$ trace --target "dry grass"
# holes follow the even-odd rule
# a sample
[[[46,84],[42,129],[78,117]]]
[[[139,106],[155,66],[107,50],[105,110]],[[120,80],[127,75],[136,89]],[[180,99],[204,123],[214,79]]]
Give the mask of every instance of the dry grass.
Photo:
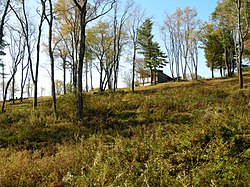
[[[58,120],[54,120],[51,108],[50,98],[42,98],[36,111],[32,110],[30,105],[31,101],[27,100],[24,104],[16,105],[9,105],[6,113],[0,115],[0,186],[249,186],[250,182],[250,129],[249,125],[250,117],[250,90],[248,82],[243,90],[238,90],[237,78],[171,83],[143,88],[137,88],[135,94],[121,90],[116,93],[110,92],[103,94],[85,94],[84,99],[84,120],[80,122],[75,121],[75,99],[73,95],[66,95],[58,98]]]

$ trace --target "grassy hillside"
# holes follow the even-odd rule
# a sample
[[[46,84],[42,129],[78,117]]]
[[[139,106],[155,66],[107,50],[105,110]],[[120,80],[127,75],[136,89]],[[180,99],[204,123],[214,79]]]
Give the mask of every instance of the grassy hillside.
[[[51,109],[51,101],[47,98],[40,99],[38,111],[31,110],[31,101],[27,100],[24,104],[8,105],[5,113],[0,115],[0,186],[250,186],[250,79],[246,76],[245,81],[246,87],[242,90],[238,90],[237,79],[222,79],[193,82],[186,82],[170,83],[144,88],[138,88],[135,94],[124,91],[116,93],[106,93],[99,95],[86,94],[84,100],[84,113],[85,119],[81,122],[75,121],[74,100],[73,95],[59,96],[58,101],[59,119],[55,121]]]

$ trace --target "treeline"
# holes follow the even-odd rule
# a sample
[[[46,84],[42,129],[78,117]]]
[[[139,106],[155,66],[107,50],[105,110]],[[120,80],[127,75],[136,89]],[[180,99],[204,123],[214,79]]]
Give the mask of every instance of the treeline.
[[[221,69],[221,74],[227,70],[227,76],[232,76],[234,71],[238,68],[240,84],[243,88],[242,71],[242,59],[249,57],[249,0],[241,0],[233,1],[225,0],[218,2],[218,6],[212,14],[211,23],[203,23],[198,18],[196,9],[188,7],[181,9],[177,8],[174,14],[166,13],[164,21],[160,27],[160,31],[164,45],[162,50],[159,43],[155,41],[152,32],[153,20],[146,15],[144,10],[132,1],[123,2],[116,0],[84,1],[70,0],[41,0],[35,4],[24,0],[22,1],[6,0],[0,4],[1,18],[0,33],[1,55],[5,55],[4,48],[9,48],[11,58],[10,73],[9,79],[3,87],[3,99],[2,110],[3,112],[8,89],[11,84],[14,92],[16,72],[21,70],[20,92],[22,101],[25,86],[29,79],[33,84],[33,107],[37,108],[38,83],[42,52],[46,52],[50,60],[50,68],[49,72],[52,86],[53,110],[56,118],[57,111],[56,98],[55,67],[58,61],[63,72],[63,92],[69,91],[75,94],[77,99],[76,105],[77,119],[83,119],[83,80],[85,75],[85,91],[93,89],[93,74],[92,69],[96,68],[99,74],[99,91],[101,92],[107,89],[116,90],[118,86],[118,80],[121,64],[125,60],[131,62],[132,66],[131,75],[131,86],[134,93],[136,71],[142,77],[151,75],[151,84],[156,83],[156,72],[168,62],[172,77],[187,79],[189,74],[194,79],[198,79],[198,54],[200,43],[204,49],[207,61],[207,66],[211,68],[212,72],[216,69]],[[7,64],[1,60],[3,84],[5,76],[4,68]],[[67,71],[70,71],[70,83],[66,82]],[[49,41],[42,42],[45,35]]]
[[[210,22],[205,24],[202,30],[201,40],[205,52],[206,62],[207,66],[211,68],[212,72],[212,77],[214,77],[213,73],[215,69],[219,69],[221,76],[225,74],[230,77],[233,76],[234,72],[237,70],[239,77],[239,84],[241,89],[243,86],[242,69],[243,59],[249,62],[250,56],[250,44],[249,46],[250,38],[250,0],[238,0],[234,1],[228,0],[219,1],[215,10],[211,14]]]

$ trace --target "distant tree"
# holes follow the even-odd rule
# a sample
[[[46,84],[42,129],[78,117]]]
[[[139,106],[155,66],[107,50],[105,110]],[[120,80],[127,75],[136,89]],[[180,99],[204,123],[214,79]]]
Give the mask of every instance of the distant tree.
[[[62,69],[63,73],[63,81],[64,93],[65,95],[67,91],[66,88],[66,71],[68,64],[69,66],[68,55],[69,55],[67,50],[64,44],[63,46],[63,43],[57,43],[57,45],[55,47],[54,56],[55,58],[59,58],[62,62],[59,65],[59,69]]]
[[[44,87],[40,87],[41,95],[42,97],[45,93],[46,89]]]
[[[33,84],[31,82],[31,77],[29,74],[26,86],[27,97],[30,98],[33,94],[33,89],[34,91],[33,87]]]
[[[180,22],[181,18],[178,10],[173,14],[167,14],[166,12],[165,19],[162,26],[160,28],[161,33],[161,37],[164,43],[164,46],[168,56],[169,66],[170,64],[170,71],[173,79],[174,78],[176,74],[177,80],[178,80],[180,76],[180,63],[181,63],[180,40],[178,37],[180,34]]]
[[[189,69],[190,74],[195,74],[197,79],[198,73],[198,49],[200,30],[201,21],[197,17],[197,12],[194,8],[186,7],[183,9],[177,8],[174,14],[166,14],[165,19],[161,28],[161,32],[165,47],[167,52],[168,58],[170,65],[170,70],[173,78],[175,69],[177,78],[179,77],[181,71],[184,79],[186,79],[187,72]]]
[[[5,65],[1,60],[0,58],[0,65],[1,71],[0,75],[2,79],[1,85],[2,91],[2,96],[3,98],[2,99],[4,100],[5,86],[5,81],[6,75],[9,75],[5,73]]]
[[[127,71],[125,71],[125,73],[124,71],[122,75],[123,81],[123,82],[127,88],[131,87],[132,83],[132,79],[131,72]]]
[[[122,49],[126,43],[127,38],[126,36],[127,34],[125,30],[125,26],[131,13],[134,3],[134,1],[128,0],[123,8],[120,5],[120,1],[118,0],[116,0],[116,4],[115,2],[113,9],[114,13],[113,20],[113,59],[114,66],[113,71],[114,72],[113,79],[113,87],[114,91],[115,91],[118,85],[118,77],[120,62],[120,58],[122,50]]]
[[[145,13],[140,7],[136,6],[134,9],[133,13],[130,17],[128,23],[129,33],[129,37],[131,41],[132,45],[132,81],[131,85],[132,89],[133,94],[134,92],[135,86],[135,82],[136,64],[136,58],[138,47],[139,47],[138,44],[137,39],[138,41],[138,30],[140,27],[144,18],[145,14]]]
[[[244,54],[243,54],[245,59],[247,59],[250,63],[250,31],[249,31],[246,42],[245,43],[245,50]]]
[[[33,107],[34,109],[37,107],[38,101],[37,103],[38,91],[38,77],[39,73],[40,55],[40,44],[42,33],[42,29],[43,23],[45,19],[45,6],[46,0],[40,0],[41,11],[38,11],[37,14],[39,15],[38,30],[37,36],[35,36],[35,24],[31,22],[28,16],[27,4],[27,0],[23,0],[17,3],[21,4],[19,5],[21,6],[17,8],[13,6],[10,6],[12,11],[13,11],[20,24],[21,28],[21,30],[25,38],[27,51],[27,56],[29,65],[30,73],[30,74],[34,87]],[[33,62],[32,57],[33,53],[33,49],[36,45],[36,62],[34,65]]]
[[[64,66],[64,62],[67,61],[67,67],[70,68],[71,77],[70,81],[72,82],[71,87],[72,85],[71,92],[73,89],[76,95],[77,79],[77,64],[79,59],[79,55],[80,31],[80,12],[72,0],[57,0],[55,4],[55,16],[54,27],[55,25],[54,33],[54,37],[53,42],[58,44],[56,47],[57,52],[59,49],[60,56],[63,62],[63,68]],[[64,67],[63,70],[65,71]]]
[[[86,39],[88,46],[96,59],[99,61],[99,66],[97,66],[97,69],[100,75],[100,84],[99,89],[100,87],[100,92],[104,91],[106,89],[106,85],[111,83],[111,77],[114,66],[113,59],[113,50],[112,45],[113,41],[113,37],[112,33],[110,29],[110,24],[107,22],[103,22],[101,21],[87,31],[87,39]],[[111,87],[111,85],[108,86]]]
[[[137,59],[136,60],[136,66],[135,64],[136,68],[136,73],[137,71],[138,75],[142,82],[142,83],[144,87],[145,81],[145,79],[149,77],[150,75],[150,73],[148,69],[145,69],[144,63],[144,59],[139,59],[141,58]]]
[[[55,80],[55,85],[56,95],[61,95],[63,92],[63,88],[64,90],[63,85],[63,81],[59,80]]]
[[[93,89],[93,84],[92,69],[92,63],[94,59],[95,55],[94,54],[91,50],[91,48],[88,44],[88,46],[86,46],[85,57],[85,74],[86,92],[90,91],[89,90],[88,74],[89,72],[90,74],[90,85],[92,91]]]
[[[205,51],[206,64],[211,70],[212,74],[212,78],[214,78],[214,70],[216,69],[220,69],[221,75],[222,77],[222,70],[224,65],[223,56],[224,52],[223,45],[221,38],[221,34],[220,29],[216,29],[212,24],[207,24],[204,28],[201,42],[203,43],[204,53]]]
[[[26,60],[24,54],[25,56],[25,52],[24,50],[22,61],[21,59],[21,73],[20,88],[20,99],[21,103],[23,100],[23,98],[25,87],[29,73],[29,62],[25,61],[27,62],[24,61]],[[25,50],[26,50],[26,45],[24,49]]]
[[[142,25],[138,30],[138,42],[140,50],[140,53],[143,54],[144,58],[145,67],[150,69],[151,81],[151,86],[153,83],[153,79],[156,75],[154,76],[153,71],[153,69],[156,73],[157,68],[162,66],[163,65],[165,61],[162,59],[163,55],[163,54],[158,43],[153,41],[152,27],[153,25],[152,21],[150,19],[146,19],[144,23]],[[155,80],[154,82],[156,85],[156,79],[154,79]]]
[[[15,85],[15,77],[17,70],[18,65],[21,63],[23,57],[24,49],[24,39],[22,33],[17,30],[13,30],[10,28],[9,27],[10,40],[10,44],[9,49],[11,57],[12,63],[10,66],[11,67],[10,72],[10,76],[7,82],[5,87],[2,105],[2,112],[4,112],[5,108],[5,104],[7,97],[8,90],[11,83],[12,81],[12,98],[14,103]]]

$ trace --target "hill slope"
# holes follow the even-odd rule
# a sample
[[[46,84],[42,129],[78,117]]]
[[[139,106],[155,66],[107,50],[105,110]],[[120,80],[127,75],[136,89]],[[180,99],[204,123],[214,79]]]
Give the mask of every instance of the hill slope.
[[[75,122],[74,99],[72,95],[59,96],[58,101],[59,120],[54,121],[51,109],[51,103],[46,100],[40,101],[38,111],[32,111],[28,100],[23,104],[13,106],[9,105],[6,113],[0,115],[0,186],[136,186],[250,186],[250,89],[249,78],[245,77],[246,89],[238,90],[237,79],[223,79],[194,82],[171,83],[144,88],[138,88],[135,94],[128,93],[124,91],[116,93],[105,93],[101,95],[85,95],[84,102],[84,113],[85,119],[81,122]]]

